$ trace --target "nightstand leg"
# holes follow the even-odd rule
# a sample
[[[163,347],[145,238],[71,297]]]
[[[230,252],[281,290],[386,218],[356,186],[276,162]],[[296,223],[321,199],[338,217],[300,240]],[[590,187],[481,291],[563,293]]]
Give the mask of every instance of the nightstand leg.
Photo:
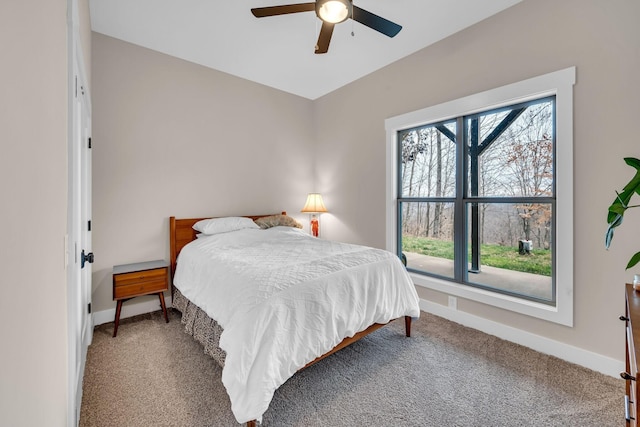
[[[166,323],[170,322],[169,321],[166,308],[164,296],[163,292],[159,292],[161,293],[158,293],[161,305],[164,315]]]
[[[115,324],[114,328],[113,337],[116,337],[119,324],[119,319],[120,317],[123,300],[118,300],[117,303],[115,319]]]

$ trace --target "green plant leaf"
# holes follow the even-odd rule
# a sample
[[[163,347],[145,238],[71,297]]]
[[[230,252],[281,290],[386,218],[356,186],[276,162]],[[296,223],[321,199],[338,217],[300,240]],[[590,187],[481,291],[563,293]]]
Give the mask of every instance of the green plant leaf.
[[[609,224],[605,237],[605,245],[606,249],[609,249],[614,233],[614,228],[621,223],[622,219],[622,218],[621,214],[618,219],[621,220],[614,223]]]
[[[616,197],[608,209],[607,220],[608,226],[605,239],[605,245],[608,249],[613,238],[614,228],[618,227],[622,222],[623,215],[630,206],[629,205],[631,199],[634,193],[639,194],[640,196],[640,159],[628,157],[623,159],[626,164],[636,169],[636,175],[626,184],[621,193],[617,193]]]
[[[624,158],[625,161],[628,165],[634,167],[640,174],[640,159],[634,158]],[[638,195],[640,195],[640,185],[635,185],[635,190]],[[636,177],[636,179],[638,175],[637,173]]]
[[[633,192],[640,194],[640,159],[627,157],[629,158],[624,158],[625,162],[630,166],[634,167],[636,170],[636,174],[631,180],[623,189],[623,193],[630,192],[629,199],[630,199]]]
[[[624,160],[628,165],[633,167],[640,171],[640,159],[629,157],[624,158]]]
[[[607,222],[610,226],[611,225],[618,221],[618,217],[624,214],[625,209],[623,208],[622,212],[618,212],[619,208],[613,205],[609,208],[607,216]],[[614,227],[617,226],[616,224]]]
[[[628,263],[628,264],[626,268],[627,270],[633,267],[640,262],[640,252],[637,252],[635,255],[634,254]]]

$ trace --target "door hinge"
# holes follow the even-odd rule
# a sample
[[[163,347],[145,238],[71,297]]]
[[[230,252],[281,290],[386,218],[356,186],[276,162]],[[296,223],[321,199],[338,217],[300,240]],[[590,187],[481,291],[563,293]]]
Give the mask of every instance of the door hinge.
[[[78,93],[77,87],[78,85],[77,80],[77,76],[73,76],[75,77],[74,87],[75,85],[74,89],[75,93],[74,92],[74,97],[77,98],[77,91]]]
[[[87,310],[88,310],[88,314],[91,314],[92,310],[91,305],[91,303],[88,303]]]
[[[92,141],[90,136],[88,139],[88,148],[91,149],[92,147]]]
[[[91,221],[92,220],[88,220],[88,231],[91,231],[91,225],[92,227]]]

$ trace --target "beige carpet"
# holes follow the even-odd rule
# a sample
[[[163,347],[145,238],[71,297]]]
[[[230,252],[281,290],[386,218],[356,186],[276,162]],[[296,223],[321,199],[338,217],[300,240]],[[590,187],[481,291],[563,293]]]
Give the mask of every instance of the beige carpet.
[[[403,337],[403,322],[395,322],[293,377],[277,391],[263,421],[264,426],[618,426],[624,426],[624,381],[596,373],[422,312],[421,320],[414,322],[412,339]],[[112,338],[113,323],[96,327],[85,370],[80,426],[237,426],[221,379],[221,369],[182,328],[177,312],[171,315],[168,325],[158,312],[122,321],[116,338]]]

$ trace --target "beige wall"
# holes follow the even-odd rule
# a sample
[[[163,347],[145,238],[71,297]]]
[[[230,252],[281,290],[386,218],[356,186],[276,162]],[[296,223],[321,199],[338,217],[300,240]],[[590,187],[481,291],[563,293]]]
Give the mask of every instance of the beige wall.
[[[309,156],[314,135],[311,101],[111,38],[93,33],[93,248],[96,258],[93,269],[93,304],[95,312],[113,308],[111,270],[114,265],[169,257],[168,216],[193,217],[212,215],[255,214],[285,211],[301,220],[305,218],[300,214],[307,192],[313,191],[313,159]],[[124,305],[137,304],[146,300],[137,299]]]
[[[64,260],[64,240],[67,218],[67,0],[47,0],[35,2],[1,2],[0,7],[0,31],[2,59],[0,70],[0,190],[1,199],[0,220],[6,226],[2,232],[0,264],[2,268],[0,310],[3,320],[0,324],[2,374],[0,381],[0,424],[10,426],[65,426],[67,421],[67,335],[66,276]]]
[[[314,112],[318,130],[317,190],[325,194],[331,213],[323,217],[326,237],[385,247],[385,119],[394,116],[571,66],[577,67],[574,101],[574,200],[575,216],[573,224],[559,224],[574,227],[575,267],[575,326],[570,328],[464,300],[458,300],[458,309],[479,316],[620,360],[624,353],[624,329],[617,317],[623,313],[623,282],[632,280],[632,273],[623,271],[627,261],[639,248],[640,211],[629,214],[608,253],[603,246],[607,208],[615,194],[633,175],[633,170],[622,162],[624,156],[640,157],[640,146],[635,129],[639,114],[640,85],[637,78],[640,67],[640,28],[636,22],[640,12],[640,3],[635,0],[617,0],[605,2],[598,0],[527,0],[468,29],[315,101]],[[447,298],[420,288],[423,297],[442,304]]]

